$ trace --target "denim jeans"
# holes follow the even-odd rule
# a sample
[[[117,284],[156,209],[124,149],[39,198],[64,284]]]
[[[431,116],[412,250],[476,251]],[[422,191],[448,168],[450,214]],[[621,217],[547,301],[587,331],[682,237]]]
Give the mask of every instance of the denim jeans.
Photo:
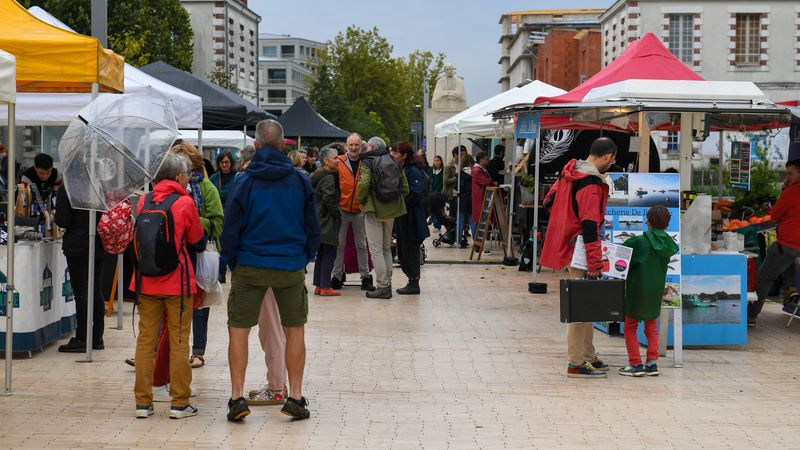
[[[192,328],[193,340],[192,353],[198,355],[204,355],[207,343],[208,329],[208,323],[210,308],[202,308],[193,311],[192,322]]]
[[[457,219],[456,230],[456,244],[459,244],[463,235],[464,228],[465,224],[469,224],[472,231],[472,236],[474,239],[474,226],[471,222],[471,213],[459,212]]]
[[[431,214],[431,221],[433,225],[436,230],[440,230],[442,226],[441,222],[435,214]]]

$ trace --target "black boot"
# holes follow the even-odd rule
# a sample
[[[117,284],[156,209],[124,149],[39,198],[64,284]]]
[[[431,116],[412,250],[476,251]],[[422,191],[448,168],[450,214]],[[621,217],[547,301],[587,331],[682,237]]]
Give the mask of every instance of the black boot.
[[[58,347],[58,352],[73,353],[81,353],[86,351],[86,342],[73,337],[67,343],[62,345]]]
[[[419,279],[409,279],[408,283],[405,287],[401,288],[396,291],[398,294],[405,295],[415,295],[420,294]]]
[[[369,276],[362,278],[361,290],[369,292],[371,292],[375,290],[375,286],[373,284],[373,279],[371,275],[367,275]]]

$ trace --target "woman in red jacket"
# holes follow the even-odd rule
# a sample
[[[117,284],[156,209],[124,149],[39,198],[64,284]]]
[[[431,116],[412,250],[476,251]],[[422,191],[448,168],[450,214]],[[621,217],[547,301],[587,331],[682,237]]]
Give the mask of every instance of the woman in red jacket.
[[[194,202],[186,190],[191,164],[187,156],[169,151],[165,156],[155,180],[156,184],[152,193],[141,197],[136,209],[141,216],[147,197],[157,204],[174,199],[170,209],[179,264],[175,270],[167,275],[155,277],[140,276],[140,286],[136,286],[137,276],[132,277],[131,289],[139,292],[139,334],[137,340],[135,360],[136,373],[134,390],[136,399],[136,418],[146,418],[153,414],[153,396],[152,389],[154,369],[153,349],[156,343],[158,328],[166,310],[170,341],[170,373],[172,402],[169,414],[171,418],[181,418],[197,415],[197,408],[189,404],[191,377],[191,370],[188,359],[189,349],[189,336],[192,320],[192,296],[196,290],[193,267],[186,250],[186,244],[201,248],[205,248],[205,237]]]
[[[488,153],[481,151],[476,156],[477,163],[471,168],[472,186],[471,200],[472,204],[472,218],[471,216],[473,238],[475,236],[477,224],[480,219],[486,188],[495,186],[487,170],[490,159]]]

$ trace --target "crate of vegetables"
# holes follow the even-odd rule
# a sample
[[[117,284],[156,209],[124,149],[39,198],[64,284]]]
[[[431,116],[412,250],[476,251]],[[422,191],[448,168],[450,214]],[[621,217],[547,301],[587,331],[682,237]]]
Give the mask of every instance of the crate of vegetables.
[[[723,231],[734,231],[744,234],[756,232],[760,232],[776,228],[776,224],[769,215],[759,217],[754,215],[747,220],[732,219],[726,222],[723,226]]]

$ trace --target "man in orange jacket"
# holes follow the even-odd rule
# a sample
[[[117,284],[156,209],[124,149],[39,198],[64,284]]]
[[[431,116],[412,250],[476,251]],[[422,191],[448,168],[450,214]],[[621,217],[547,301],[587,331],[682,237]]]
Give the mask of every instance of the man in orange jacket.
[[[761,310],[765,299],[778,276],[782,274],[786,278],[791,278],[783,281],[793,284],[796,262],[800,256],[800,207],[796,206],[800,203],[800,160],[793,160],[786,163],[786,169],[784,189],[779,199],[770,212],[771,218],[777,222],[777,240],[768,247],[766,257],[759,268],[756,287],[757,301],[748,304],[748,326],[755,326],[757,317]],[[800,296],[796,292],[785,301],[791,313]]]
[[[340,162],[338,166],[341,196],[339,205],[342,213],[341,224],[339,234],[339,243],[332,272],[331,287],[337,290],[342,288],[344,276],[344,253],[347,242],[347,232],[352,223],[360,275],[362,284],[361,289],[370,292],[375,290],[369,271],[366,234],[365,227],[365,216],[357,199],[357,190],[361,161],[360,157],[363,147],[363,140],[361,136],[354,133],[349,136],[346,142],[346,155],[339,156]]]

